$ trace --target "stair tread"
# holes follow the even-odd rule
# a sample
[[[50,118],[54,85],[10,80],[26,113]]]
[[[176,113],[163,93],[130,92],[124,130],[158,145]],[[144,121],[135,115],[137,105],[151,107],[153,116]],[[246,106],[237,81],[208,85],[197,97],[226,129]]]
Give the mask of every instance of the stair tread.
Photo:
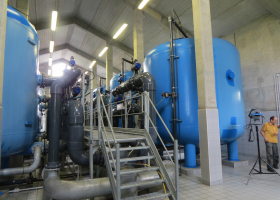
[[[147,171],[154,171],[159,170],[159,167],[143,167],[139,168],[125,170],[121,170],[120,173],[121,175],[128,174],[137,173]],[[116,175],[116,172],[114,171],[113,170],[113,174]]]
[[[161,179],[157,179],[159,180],[144,181],[138,182],[134,182],[121,185],[121,189],[125,189],[135,187],[142,186],[146,185],[144,186],[150,185],[156,183],[161,183],[165,181]]]
[[[155,157],[153,156],[139,156],[141,157],[136,157],[124,158],[120,159],[120,162],[125,162],[132,161],[141,160],[152,159]],[[113,160],[109,160],[110,163],[113,163]],[[114,160],[116,160],[115,158]]]
[[[149,146],[140,146],[138,147],[128,147],[120,148],[120,151],[124,151],[135,150],[148,149],[151,147]],[[115,148],[111,148],[112,151],[116,151],[116,149]],[[106,151],[109,152],[109,149]]]
[[[166,197],[171,196],[171,193],[153,192],[155,193],[151,193],[147,194],[134,197],[129,197],[121,200],[150,200]]]
[[[116,140],[118,143],[133,142],[137,141],[138,140],[144,140],[147,138],[143,137],[139,137],[125,138],[120,138],[116,137]],[[111,143],[115,142],[115,140],[112,138],[109,139],[104,141],[106,143],[108,143],[108,140],[110,144]]]

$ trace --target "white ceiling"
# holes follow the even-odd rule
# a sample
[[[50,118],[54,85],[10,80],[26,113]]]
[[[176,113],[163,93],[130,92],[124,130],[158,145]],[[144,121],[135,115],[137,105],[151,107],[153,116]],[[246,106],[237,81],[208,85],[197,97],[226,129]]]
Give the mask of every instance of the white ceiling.
[[[75,17],[107,35],[113,36],[123,23],[127,23],[128,27],[124,31],[117,40],[133,50],[133,9],[122,0],[47,0],[30,0],[30,11],[29,15],[31,23],[36,24],[44,22],[49,22],[51,18],[51,12],[55,7],[57,2],[58,20],[67,19]],[[270,12],[256,0],[210,0],[213,37],[220,37],[229,33],[263,16],[270,14]],[[96,58],[100,52],[106,45],[106,41],[92,34],[76,25],[75,24],[58,27],[55,33],[55,45],[68,44]],[[172,8],[174,8],[180,19],[183,27],[193,33],[193,21],[191,0],[150,0],[148,6],[166,17],[173,15]],[[163,43],[169,41],[169,32],[163,25],[157,22],[147,14],[144,13],[144,44],[145,54],[154,47]],[[63,58],[69,60],[70,56],[74,55],[77,65],[84,67],[88,67],[91,61],[78,55],[66,49],[54,53],[53,57],[58,59]],[[121,65],[121,58],[131,59],[130,55],[114,46],[113,51],[113,66],[120,69]],[[44,49],[49,47],[49,42],[52,37],[52,32],[48,29],[38,31],[40,42],[40,49]],[[40,55],[40,63],[46,63],[49,55]],[[105,63],[105,55],[98,59]],[[137,0],[129,0],[136,5]]]

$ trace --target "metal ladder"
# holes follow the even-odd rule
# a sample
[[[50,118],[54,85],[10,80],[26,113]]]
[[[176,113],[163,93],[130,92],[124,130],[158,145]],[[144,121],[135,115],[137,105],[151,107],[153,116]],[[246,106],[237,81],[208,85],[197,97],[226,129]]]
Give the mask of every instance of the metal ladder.
[[[178,151],[178,143],[176,142],[174,150],[175,163],[174,163],[166,148],[166,150],[171,160],[175,165],[175,185],[172,181],[163,163],[155,145],[149,133],[147,128],[143,129],[119,128],[112,127],[109,116],[105,108],[104,110],[108,123],[108,127],[104,127],[103,117],[100,110],[101,104],[104,105],[103,98],[99,98],[101,103],[97,103],[99,126],[98,125],[99,133],[99,141],[104,157],[105,163],[113,193],[114,200],[147,200],[168,198],[174,200],[179,199],[178,182],[178,158],[177,159]],[[121,199],[121,191],[125,189],[138,187],[141,186],[151,186],[156,183],[162,183],[165,187],[165,192],[156,192],[134,197]],[[153,180],[121,184],[121,175],[128,175],[146,171],[157,171],[161,178]],[[145,167],[121,170],[121,163],[131,162],[132,161],[142,161],[149,164],[145,164]],[[143,150],[146,152],[146,156],[122,158],[120,158],[121,151],[132,151],[134,150]],[[122,147],[121,144],[129,142],[138,142],[145,145],[144,146],[126,147]],[[151,119],[148,112],[145,112],[146,116],[146,123]],[[144,101],[152,103],[148,95],[146,96]],[[150,166],[150,159],[151,160],[155,161],[153,166]],[[153,125],[160,140],[163,143],[154,125]],[[148,94],[146,92],[143,96]],[[149,108],[144,109],[148,110]]]

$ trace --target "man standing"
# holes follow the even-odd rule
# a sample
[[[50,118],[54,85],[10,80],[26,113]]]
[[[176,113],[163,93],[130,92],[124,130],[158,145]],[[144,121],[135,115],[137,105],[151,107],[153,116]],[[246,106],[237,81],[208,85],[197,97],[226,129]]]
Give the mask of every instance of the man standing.
[[[271,117],[270,118],[270,122],[265,123],[262,128],[261,131],[261,133],[264,138],[266,146],[267,159],[267,163],[271,166],[272,166],[276,169],[279,169],[278,165],[279,161],[278,146],[277,146],[278,141],[277,139],[278,133],[278,129],[276,124],[277,122],[277,117],[273,116]],[[273,172],[274,172],[268,165],[267,167],[268,171]]]

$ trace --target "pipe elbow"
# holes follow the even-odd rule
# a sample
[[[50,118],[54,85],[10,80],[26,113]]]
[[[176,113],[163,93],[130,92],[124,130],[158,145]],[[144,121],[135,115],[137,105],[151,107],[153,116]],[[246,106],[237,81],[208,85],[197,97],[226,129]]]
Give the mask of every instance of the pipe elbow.
[[[0,170],[0,176],[9,176],[14,175],[25,174],[30,173],[36,170],[38,167],[40,163],[41,159],[41,151],[42,153],[41,147],[37,147],[39,146],[35,147],[34,154],[33,163],[29,166],[27,167],[11,168]]]

